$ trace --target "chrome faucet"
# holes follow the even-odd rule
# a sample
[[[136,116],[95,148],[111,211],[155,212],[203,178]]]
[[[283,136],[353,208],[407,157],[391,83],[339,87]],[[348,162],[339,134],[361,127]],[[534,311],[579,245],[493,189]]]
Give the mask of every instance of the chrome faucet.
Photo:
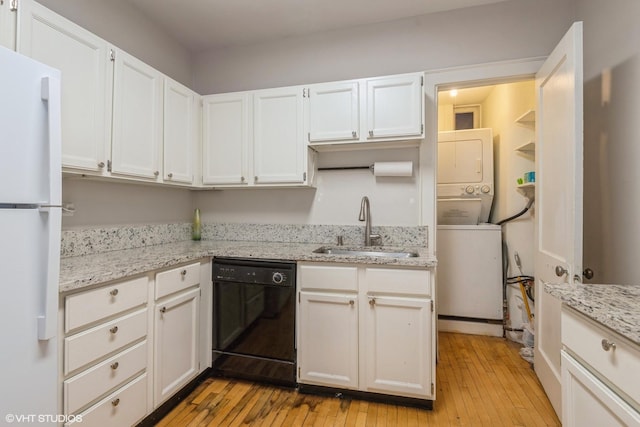
[[[371,229],[371,224],[370,203],[368,197],[364,196],[361,202],[361,206],[359,216],[359,221],[365,221],[365,239],[364,246],[372,246],[372,240],[379,244],[381,239],[380,235],[376,234],[372,234]]]

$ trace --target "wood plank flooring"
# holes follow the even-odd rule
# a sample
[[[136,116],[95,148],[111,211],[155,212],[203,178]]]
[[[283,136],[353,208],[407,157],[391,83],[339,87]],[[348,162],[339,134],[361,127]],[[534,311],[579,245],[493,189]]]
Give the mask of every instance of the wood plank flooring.
[[[302,394],[293,390],[229,379],[209,378],[162,420],[156,426],[324,426],[492,426],[561,426],[529,363],[520,358],[518,345],[501,338],[445,333],[439,333],[439,361],[437,367],[437,396],[432,411],[393,404],[375,403],[345,397],[339,398]]]

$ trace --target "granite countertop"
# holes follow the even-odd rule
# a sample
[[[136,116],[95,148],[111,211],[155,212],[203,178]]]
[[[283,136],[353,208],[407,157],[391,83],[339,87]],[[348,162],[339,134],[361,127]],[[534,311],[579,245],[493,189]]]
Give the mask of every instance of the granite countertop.
[[[634,343],[640,346],[640,286],[630,285],[573,284],[545,284],[545,291],[560,300],[565,304],[586,316],[628,339]]]
[[[435,267],[436,259],[428,254],[426,248],[409,247],[401,248],[383,247],[384,251],[393,249],[418,252],[419,256],[410,258],[395,258],[364,256],[315,254],[313,250],[324,245],[316,243],[289,243],[203,240],[199,242],[188,241],[106,252],[97,254],[65,258],[61,258],[59,292],[66,292],[171,266],[210,256],[220,256],[280,260],[375,264],[425,268]]]

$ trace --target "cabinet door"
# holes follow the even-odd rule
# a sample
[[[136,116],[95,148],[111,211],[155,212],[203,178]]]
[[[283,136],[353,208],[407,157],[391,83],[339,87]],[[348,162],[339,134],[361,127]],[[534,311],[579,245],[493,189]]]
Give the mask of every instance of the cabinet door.
[[[425,299],[379,296],[368,296],[368,301],[363,303],[363,323],[361,330],[365,338],[365,342],[362,359],[365,364],[364,390],[374,392],[390,393],[404,396],[424,398],[431,395],[432,372],[431,343],[432,329],[431,310],[431,300]]]
[[[15,9],[14,11],[10,1],[0,2],[0,45],[12,50],[16,50],[16,42],[17,14]]]
[[[160,159],[162,143],[162,120],[163,110],[162,106],[163,76],[156,70],[123,51],[117,51],[115,58],[112,157],[112,173],[121,174],[160,181]]]
[[[359,99],[358,82],[319,84],[310,86],[308,103],[309,107],[309,131],[308,138],[309,142],[314,142],[344,140],[357,140],[359,131]]]
[[[299,382],[304,383],[352,389],[358,389],[358,307],[356,294],[344,294],[302,291],[300,294],[298,332],[298,350]]]
[[[187,184],[193,183],[193,169],[194,155],[197,145],[198,133],[197,129],[198,119],[198,104],[199,96],[188,88],[173,80],[165,77],[164,92],[164,139],[163,162],[163,177],[165,182],[171,182]]]
[[[111,112],[113,65],[110,60],[110,50],[108,44],[100,38],[33,1],[21,2],[18,52],[61,70],[62,124],[62,163],[64,167],[99,173],[106,172],[110,153],[111,129]]]
[[[566,352],[562,351],[561,365],[562,369],[562,425],[567,427],[590,426],[640,426],[640,413],[625,402],[615,393]]]
[[[199,362],[199,315],[200,289],[193,289],[161,302],[156,303],[155,312],[154,395],[154,408],[156,408],[186,384],[198,374]]]
[[[423,115],[422,111],[423,95],[421,74],[387,77],[367,80],[367,130],[369,139],[381,138],[418,136],[422,135]]]
[[[233,93],[229,94],[203,96],[203,184],[212,185],[247,184],[249,152],[249,103],[250,95],[246,93]]]
[[[303,122],[302,86],[258,91],[254,93],[254,183],[259,184],[302,183],[306,180],[306,166],[305,162],[307,146],[303,136]]]

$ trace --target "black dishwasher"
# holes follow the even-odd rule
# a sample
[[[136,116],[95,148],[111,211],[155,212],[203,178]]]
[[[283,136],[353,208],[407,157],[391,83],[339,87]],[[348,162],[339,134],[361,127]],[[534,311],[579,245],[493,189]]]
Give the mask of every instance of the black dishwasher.
[[[295,262],[262,260],[235,258],[213,258],[213,375],[243,378],[290,386],[296,385],[295,322],[295,300],[296,266]]]

